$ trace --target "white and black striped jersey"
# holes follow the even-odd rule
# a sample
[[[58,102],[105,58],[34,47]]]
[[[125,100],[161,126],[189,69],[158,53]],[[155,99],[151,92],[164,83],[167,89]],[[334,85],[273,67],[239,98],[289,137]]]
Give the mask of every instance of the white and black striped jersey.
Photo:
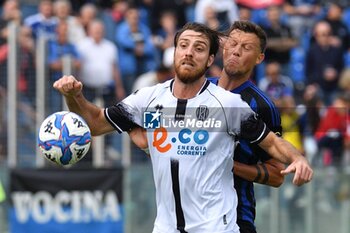
[[[241,100],[240,95],[234,94],[206,81],[198,94],[190,99],[178,99],[173,96],[172,87],[174,80],[170,80],[164,83],[142,89],[129,96],[120,103],[105,110],[106,119],[120,132],[129,130],[136,125],[146,128],[149,149],[152,162],[154,179],[156,190],[157,214],[154,226],[153,233],[222,233],[231,232],[238,233],[239,229],[236,223],[236,216],[237,196],[233,186],[233,155],[236,140],[240,137],[244,138],[254,143],[259,143],[270,131],[245,102]]]

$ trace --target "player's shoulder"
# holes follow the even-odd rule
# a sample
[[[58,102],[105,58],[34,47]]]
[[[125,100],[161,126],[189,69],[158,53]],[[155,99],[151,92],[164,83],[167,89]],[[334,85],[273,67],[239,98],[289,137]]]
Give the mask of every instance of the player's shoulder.
[[[152,86],[143,87],[137,90],[132,93],[133,95],[137,95],[141,97],[152,96],[161,94],[168,90],[170,90],[169,89],[171,85],[171,81],[173,80],[168,80],[162,83],[159,83]]]
[[[220,104],[224,107],[233,107],[240,106],[242,103],[243,102],[240,95],[238,94],[233,93],[224,89],[225,88],[220,87],[213,83],[210,83],[209,87],[208,85],[208,90],[210,93],[210,94],[214,96]]]
[[[270,105],[274,105],[272,99],[262,90],[252,82],[251,81],[247,81],[246,86],[240,93],[243,97],[243,98],[248,96],[254,99],[258,104],[261,103],[266,103]]]

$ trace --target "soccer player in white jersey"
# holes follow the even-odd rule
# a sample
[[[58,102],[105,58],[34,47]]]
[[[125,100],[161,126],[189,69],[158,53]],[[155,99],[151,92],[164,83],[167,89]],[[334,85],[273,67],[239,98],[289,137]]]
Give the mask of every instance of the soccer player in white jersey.
[[[157,215],[154,225],[153,233],[239,233],[239,228],[236,223],[236,216],[237,196],[233,186],[233,177],[232,172],[235,141],[239,138],[245,138],[251,142],[256,143],[272,156],[289,165],[282,173],[287,174],[295,171],[294,180],[295,184],[302,184],[311,180],[313,172],[307,160],[291,145],[271,132],[266,126],[240,97],[210,83],[204,76],[206,70],[212,63],[219,46],[219,37],[218,33],[201,24],[195,23],[188,23],[175,36],[175,42],[174,65],[176,74],[174,79],[155,86],[144,88],[129,96],[120,103],[105,109],[98,108],[86,100],[82,94],[82,83],[78,81],[72,76],[64,76],[53,85],[63,94],[70,110],[79,114],[87,121],[93,135],[101,135],[115,130],[120,131],[129,131],[135,127],[143,127],[147,129],[147,140],[152,162],[156,191]]]

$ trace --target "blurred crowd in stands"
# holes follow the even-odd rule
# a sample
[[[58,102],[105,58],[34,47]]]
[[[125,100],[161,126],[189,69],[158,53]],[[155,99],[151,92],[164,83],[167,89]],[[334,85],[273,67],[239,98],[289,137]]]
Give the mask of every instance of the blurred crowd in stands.
[[[6,94],[6,73],[8,48],[7,43],[7,26],[11,21],[20,25],[19,36],[19,46],[20,52],[18,88],[21,94],[21,99],[35,108],[35,52],[37,39],[44,36],[48,41],[47,65],[50,71],[47,80],[49,86],[62,75],[63,57],[69,54],[72,62],[73,74],[84,83],[86,97],[93,101],[98,97],[103,99],[104,105],[109,105],[142,87],[162,82],[172,77],[173,39],[178,28],[190,21],[201,22],[216,30],[225,31],[234,20],[250,20],[262,26],[268,37],[267,49],[264,63],[256,68],[252,80],[273,99],[281,112],[284,137],[306,154],[316,163],[322,166],[337,165],[350,166],[350,120],[349,116],[350,96],[350,1],[284,0],[255,1],[245,0],[118,0],[111,1],[93,0],[88,1],[48,0],[8,0],[2,2],[0,25],[0,96],[2,100]],[[49,88],[49,112],[61,111],[62,107],[62,98],[53,88]],[[208,71],[208,76],[219,76],[222,68],[222,60],[219,53],[214,64]],[[4,128],[7,124],[0,124],[0,141],[4,142]],[[4,120],[1,113],[0,122]]]

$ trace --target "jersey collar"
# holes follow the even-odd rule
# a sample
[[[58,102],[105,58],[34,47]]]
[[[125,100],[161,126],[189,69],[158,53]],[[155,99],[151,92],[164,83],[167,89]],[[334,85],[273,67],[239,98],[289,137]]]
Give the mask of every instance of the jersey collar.
[[[197,96],[204,92],[207,88],[209,86],[210,82],[207,78],[206,80],[199,91],[196,95]],[[170,90],[172,94],[173,92],[174,79],[172,79],[170,83]]]
[[[246,81],[239,86],[235,88],[232,90],[230,91],[237,94],[238,94],[242,92],[242,90],[243,90],[251,85],[253,83],[249,80]]]

